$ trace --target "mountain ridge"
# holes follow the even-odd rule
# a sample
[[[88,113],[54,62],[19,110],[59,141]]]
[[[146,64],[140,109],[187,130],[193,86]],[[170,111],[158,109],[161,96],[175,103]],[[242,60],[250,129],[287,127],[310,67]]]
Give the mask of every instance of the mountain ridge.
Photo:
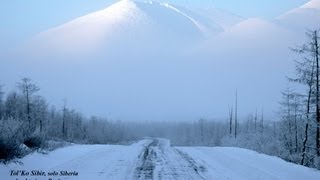
[[[103,49],[116,49],[115,46],[126,46],[135,47],[135,41],[139,39],[147,44],[158,44],[162,48],[172,49],[165,47],[169,44],[176,46],[187,46],[207,37],[213,36],[225,30],[227,26],[238,23],[241,18],[219,11],[213,12],[210,17],[205,17],[209,12],[201,14],[172,4],[149,1],[144,2],[128,0],[121,0],[101,10],[82,16],[56,27],[52,28],[37,35],[33,38],[33,42],[39,43],[42,48],[49,49],[60,50],[64,53],[69,51],[73,53],[78,51],[82,52],[89,51],[104,47]],[[216,23],[213,19],[223,19],[223,15],[227,17],[228,22],[224,24],[221,22]],[[219,16],[215,18],[212,16]]]

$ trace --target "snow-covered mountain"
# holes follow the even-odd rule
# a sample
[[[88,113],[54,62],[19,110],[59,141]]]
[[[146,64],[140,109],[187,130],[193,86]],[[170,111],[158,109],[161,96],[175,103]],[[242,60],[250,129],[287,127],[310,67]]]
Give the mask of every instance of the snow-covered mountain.
[[[220,9],[212,7],[200,8],[201,7],[194,8],[196,7],[190,7],[174,6],[180,11],[186,14],[191,17],[203,26],[202,31],[207,38],[218,34],[244,20],[245,18],[239,16]]]
[[[34,42],[39,43],[42,48],[67,52],[88,51],[103,47],[103,50],[107,50],[128,47],[135,47],[139,44],[140,48],[153,47],[154,49],[172,44],[172,46],[179,46],[192,43],[203,38],[205,33],[218,32],[223,31],[219,25],[207,27],[198,17],[193,17],[189,15],[170,4],[154,2],[137,2],[129,0],[122,0],[104,9],[78,18],[60,26],[49,30],[40,34],[34,38]],[[136,43],[138,42],[145,42],[143,43]]]
[[[122,0],[102,10],[83,16],[59,26],[39,34],[33,39],[33,43],[38,44],[37,49],[37,53],[42,48],[41,52],[67,53],[88,52],[100,50],[111,52],[118,51],[121,49],[136,51],[143,49],[144,52],[162,49],[169,50],[182,48],[192,44],[198,43],[199,41],[222,32],[227,28],[243,20],[243,18],[221,10],[212,8],[202,9],[191,9],[166,3],[152,2],[153,1],[146,2],[126,0]]]
[[[208,8],[193,8],[192,11],[202,16],[202,18],[207,19],[208,23],[213,23],[217,24],[222,28],[225,30],[242,21],[246,19],[242,17],[218,8],[210,7],[206,7]]]
[[[320,0],[312,0],[307,3],[301,6],[300,8],[309,8],[320,9]]]
[[[188,8],[180,6],[150,1],[146,2],[127,0],[122,0],[102,10],[83,16],[59,26],[48,30],[34,37],[32,42],[36,45],[36,52],[48,53],[59,54],[69,53],[73,54],[102,51],[108,54],[119,54],[123,50],[135,52],[159,52],[159,50],[166,52],[171,51],[176,52],[199,43],[203,40],[217,36],[228,36],[232,37],[239,36],[241,40],[247,37],[253,39],[259,39],[254,36],[269,36],[265,33],[272,33],[276,34],[275,29],[281,30],[280,34],[286,31],[302,33],[300,32],[305,30],[317,28],[320,18],[319,0],[313,0],[278,17],[274,20],[269,21],[257,18],[246,19],[216,8]]]
[[[319,28],[320,20],[320,0],[312,0],[307,3],[299,7],[289,11],[283,14],[276,18],[280,23],[284,25],[288,28],[294,29],[297,31],[304,31],[307,29],[315,29]]]
[[[268,59],[272,62],[272,59],[277,59],[280,57],[284,57],[289,54],[288,47],[297,44],[302,43],[305,38],[305,31],[308,29],[312,30],[320,28],[320,0],[312,0],[305,4],[289,11],[274,19],[268,20],[260,18],[254,18],[244,19],[233,25],[227,28],[222,32],[211,38],[207,39],[201,49],[208,49],[214,55],[218,53],[224,52],[223,56],[226,57],[234,55],[236,53],[228,53],[231,51],[247,56],[249,50],[251,59],[261,59],[261,57]],[[229,59],[238,59],[236,56]],[[266,55],[261,56],[262,54]]]

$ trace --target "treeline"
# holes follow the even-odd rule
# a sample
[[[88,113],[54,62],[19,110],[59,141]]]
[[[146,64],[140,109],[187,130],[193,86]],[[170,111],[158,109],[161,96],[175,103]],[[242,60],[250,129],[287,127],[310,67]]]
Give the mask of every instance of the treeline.
[[[100,144],[126,144],[144,137],[161,137],[170,139],[173,145],[194,146],[219,146],[224,144],[223,141],[226,136],[229,137],[229,124],[224,121],[210,120],[201,119],[193,122],[128,122],[116,121],[94,116],[89,118],[86,117],[76,110],[68,108],[67,100],[63,100],[60,107],[51,106],[47,102],[45,98],[39,95],[40,88],[31,79],[23,78],[18,82],[15,90],[7,93],[4,92],[2,86],[0,86],[0,157],[4,161],[17,157],[21,157],[35,149],[51,149],[64,143],[64,142],[73,143]],[[242,132],[241,124],[239,124],[239,133]]]
[[[128,122],[116,121],[94,116],[89,118],[86,117],[76,110],[68,108],[67,100],[63,100],[60,107],[51,106],[39,93],[40,89],[35,82],[28,78],[23,78],[18,82],[15,90],[7,93],[3,91],[3,84],[0,88],[0,160],[5,161],[10,160],[16,157],[21,157],[37,149],[51,149],[61,146],[66,142],[71,143],[102,144],[127,144],[145,137],[162,137],[171,139],[173,145],[179,145],[190,146],[197,145],[216,146],[221,145],[221,139],[227,134],[225,122],[209,121],[203,119],[193,122]]]
[[[27,78],[23,78],[17,85],[17,90],[7,93],[3,92],[2,85],[0,89],[0,160],[5,161],[10,160],[16,157],[21,157],[37,149],[51,149],[62,146],[66,142],[70,143],[103,144],[127,144],[145,137],[163,137],[171,140],[172,145],[185,146],[234,146],[241,147],[272,155],[278,156],[288,161],[300,163],[302,158],[303,146],[305,139],[305,131],[304,127],[307,122],[303,115],[303,96],[298,94],[292,95],[293,92],[289,89],[283,93],[283,99],[281,103],[281,109],[279,113],[280,120],[271,121],[264,118],[263,111],[248,114],[247,118],[240,118],[236,122],[237,116],[236,111],[230,110],[229,117],[224,120],[220,119],[201,119],[191,122],[129,122],[115,121],[93,116],[89,118],[86,117],[76,110],[68,108],[67,101],[63,99],[61,107],[50,106],[45,99],[37,93],[41,89],[31,80]],[[307,166],[319,168],[318,158],[315,154],[315,141],[311,141],[315,136],[314,124],[309,124],[308,139],[308,163],[302,164]]]
[[[0,160],[9,160],[15,157],[20,157],[35,149],[44,148],[52,148],[62,142],[85,143],[118,143],[133,140],[134,136],[124,132],[124,125],[119,121],[110,121],[104,118],[93,117],[87,118],[79,112],[73,109],[68,108],[66,99],[63,101],[63,105],[59,108],[49,105],[44,97],[40,96],[37,92],[41,89],[30,79],[24,78],[17,83],[17,89],[6,94],[3,90],[3,85],[0,86]]]

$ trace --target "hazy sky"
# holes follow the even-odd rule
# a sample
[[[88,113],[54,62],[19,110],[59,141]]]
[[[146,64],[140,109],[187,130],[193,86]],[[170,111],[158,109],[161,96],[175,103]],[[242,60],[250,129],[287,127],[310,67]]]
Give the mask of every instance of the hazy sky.
[[[2,49],[28,39],[32,36],[47,29],[64,23],[75,18],[104,8],[118,0],[67,0],[69,1],[61,0],[40,0],[42,1],[36,0],[1,0],[0,3],[0,40],[1,38],[0,47]],[[168,0],[165,2],[169,2],[188,5],[189,6],[205,6],[209,5],[221,8],[245,17],[260,17],[271,18],[307,2],[309,0],[268,0],[266,1],[250,0],[184,0]]]

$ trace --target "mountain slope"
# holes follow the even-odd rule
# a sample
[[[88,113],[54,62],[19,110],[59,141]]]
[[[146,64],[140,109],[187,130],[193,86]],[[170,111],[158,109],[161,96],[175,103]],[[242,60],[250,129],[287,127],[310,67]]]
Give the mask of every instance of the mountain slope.
[[[42,33],[35,38],[40,41],[46,41],[52,45],[61,46],[60,48],[76,48],[79,46],[84,48],[96,48],[96,45],[103,42],[105,38],[110,38],[113,36],[120,35],[121,32],[126,31],[130,29],[138,31],[137,27],[148,23],[149,20],[143,12],[138,9],[136,5],[132,2],[128,1],[121,1],[103,10],[95,12],[91,14],[78,18],[60,26],[56,28],[53,28],[47,31]],[[138,33],[137,31],[132,33]]]
[[[178,51],[197,43],[207,37],[211,37],[220,33],[231,26],[243,20],[243,18],[224,11],[212,8],[204,9],[187,8],[166,3],[152,2],[153,1],[146,2],[127,0],[122,0],[102,10],[83,16],[59,26],[39,34],[32,41],[35,45],[38,53],[40,48],[40,52],[61,53],[72,53],[76,54],[79,53],[103,51],[105,53],[120,53],[122,49],[133,52],[150,52],[163,50],[163,52],[170,51]]]
[[[307,3],[301,6],[300,8],[309,8],[320,9],[320,0],[312,0]]]
[[[285,13],[276,18],[277,21],[288,28],[294,29],[299,32],[303,32],[307,29],[316,29],[320,27],[319,23],[320,21],[320,0],[313,0],[299,7]]]
[[[171,5],[167,4],[151,2],[136,2],[128,0],[122,0],[103,10],[78,18],[59,27],[51,29],[39,35],[33,39],[42,46],[44,46],[48,49],[59,49],[64,52],[72,51],[71,52],[95,50],[99,48],[106,50],[110,49],[117,50],[117,48],[125,49],[125,47],[136,48],[137,44],[141,49],[156,45],[163,47],[161,44],[166,46],[171,43],[178,47],[198,40],[203,38],[203,25]]]
[[[239,16],[225,11],[217,8],[212,7],[209,7],[205,8],[200,8],[192,9],[194,12],[202,16],[202,17],[207,19],[208,23],[213,23],[217,24],[225,30],[242,21],[246,19],[244,18]]]
[[[188,15],[194,19],[202,27],[202,31],[205,35],[207,37],[211,37],[220,33],[226,30],[236,24],[246,19],[239,16],[233,14],[213,7],[201,8],[190,7],[174,6],[176,7],[182,12]]]

